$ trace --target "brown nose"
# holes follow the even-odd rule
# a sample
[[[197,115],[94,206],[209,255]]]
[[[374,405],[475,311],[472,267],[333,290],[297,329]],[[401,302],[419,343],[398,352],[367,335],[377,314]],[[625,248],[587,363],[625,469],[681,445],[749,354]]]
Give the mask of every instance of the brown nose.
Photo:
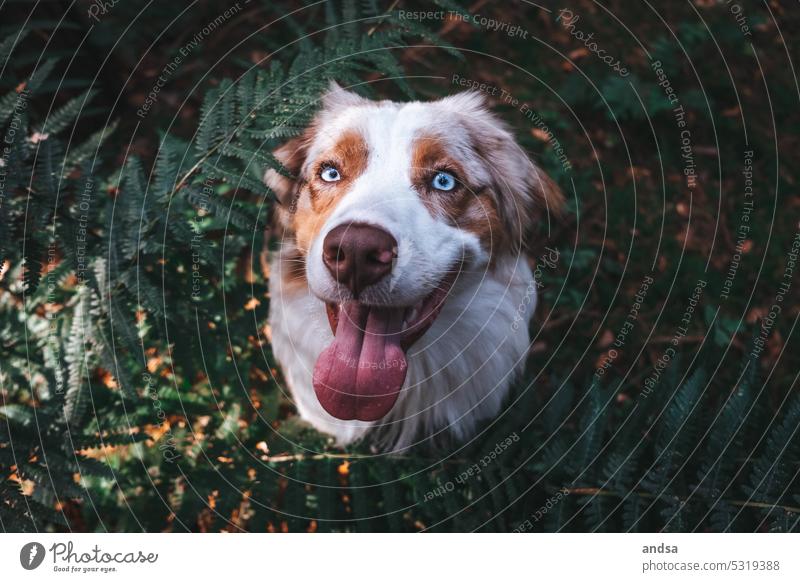
[[[384,230],[373,226],[357,223],[349,223],[334,228],[326,236],[323,243],[323,261],[332,276],[339,282],[345,285],[357,296],[366,287],[379,281],[392,271],[392,262],[396,255],[397,243],[393,236]]]

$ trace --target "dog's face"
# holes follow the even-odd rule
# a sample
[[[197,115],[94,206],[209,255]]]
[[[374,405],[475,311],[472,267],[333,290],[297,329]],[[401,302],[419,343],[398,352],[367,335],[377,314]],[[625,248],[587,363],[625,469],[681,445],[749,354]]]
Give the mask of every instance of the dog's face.
[[[268,170],[265,180],[279,198],[278,216],[285,244],[293,249],[287,284],[302,284],[325,303],[335,338],[316,363],[313,385],[321,404],[333,416],[343,419],[377,420],[389,412],[403,384],[407,366],[405,351],[432,325],[460,271],[491,269],[495,257],[518,253],[539,209],[557,210],[563,200],[555,184],[532,164],[503,124],[490,112],[479,94],[465,93],[428,103],[373,102],[334,85],[324,98],[323,107],[307,131],[274,152],[296,179]]]

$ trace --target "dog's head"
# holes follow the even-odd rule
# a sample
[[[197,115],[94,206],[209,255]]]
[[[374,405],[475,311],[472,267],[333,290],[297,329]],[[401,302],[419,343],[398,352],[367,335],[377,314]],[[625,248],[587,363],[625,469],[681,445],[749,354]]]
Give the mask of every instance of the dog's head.
[[[314,371],[314,387],[321,404],[331,415],[343,419],[375,420],[384,416],[392,407],[403,384],[407,367],[405,350],[432,325],[458,275],[462,270],[491,269],[496,258],[519,252],[538,215],[559,210],[563,200],[556,184],[531,162],[501,121],[489,111],[480,93],[462,93],[433,102],[399,103],[367,100],[334,84],[324,97],[322,108],[306,132],[282,146],[274,154],[295,178],[268,169],[265,180],[278,197],[277,213],[285,241],[293,248],[294,277],[305,281],[312,293],[325,302],[335,339],[319,358]]]

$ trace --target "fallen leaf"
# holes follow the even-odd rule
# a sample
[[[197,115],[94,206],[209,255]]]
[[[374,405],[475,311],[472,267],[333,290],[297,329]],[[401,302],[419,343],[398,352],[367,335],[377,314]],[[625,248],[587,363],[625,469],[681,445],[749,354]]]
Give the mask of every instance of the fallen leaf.
[[[532,135],[537,139],[543,142],[548,142],[551,138],[549,133],[542,130],[538,128],[532,128],[531,131]]]
[[[571,60],[576,60],[585,56],[589,55],[588,49],[582,47],[571,51],[568,55]]]
[[[612,344],[614,337],[613,333],[610,330],[606,329],[601,335],[597,342],[597,346],[601,348],[605,348]]]

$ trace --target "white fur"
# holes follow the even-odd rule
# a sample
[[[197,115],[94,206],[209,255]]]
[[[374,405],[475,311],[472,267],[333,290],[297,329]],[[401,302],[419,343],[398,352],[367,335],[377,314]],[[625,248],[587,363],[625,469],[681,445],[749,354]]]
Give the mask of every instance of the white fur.
[[[531,272],[524,259],[508,257],[491,272],[479,272],[462,275],[452,290],[443,309],[431,328],[407,353],[409,367],[404,387],[393,409],[387,417],[376,423],[340,420],[328,414],[320,405],[313,390],[312,375],[317,358],[333,339],[323,302],[311,293],[285,293],[280,278],[281,262],[277,253],[272,262],[270,319],[273,351],[282,368],[300,415],[320,431],[334,435],[340,445],[348,444],[367,435],[371,443],[379,450],[400,451],[428,437],[461,441],[473,435],[481,422],[497,414],[513,381],[523,367],[529,347],[528,323],[536,305],[536,289]]]

